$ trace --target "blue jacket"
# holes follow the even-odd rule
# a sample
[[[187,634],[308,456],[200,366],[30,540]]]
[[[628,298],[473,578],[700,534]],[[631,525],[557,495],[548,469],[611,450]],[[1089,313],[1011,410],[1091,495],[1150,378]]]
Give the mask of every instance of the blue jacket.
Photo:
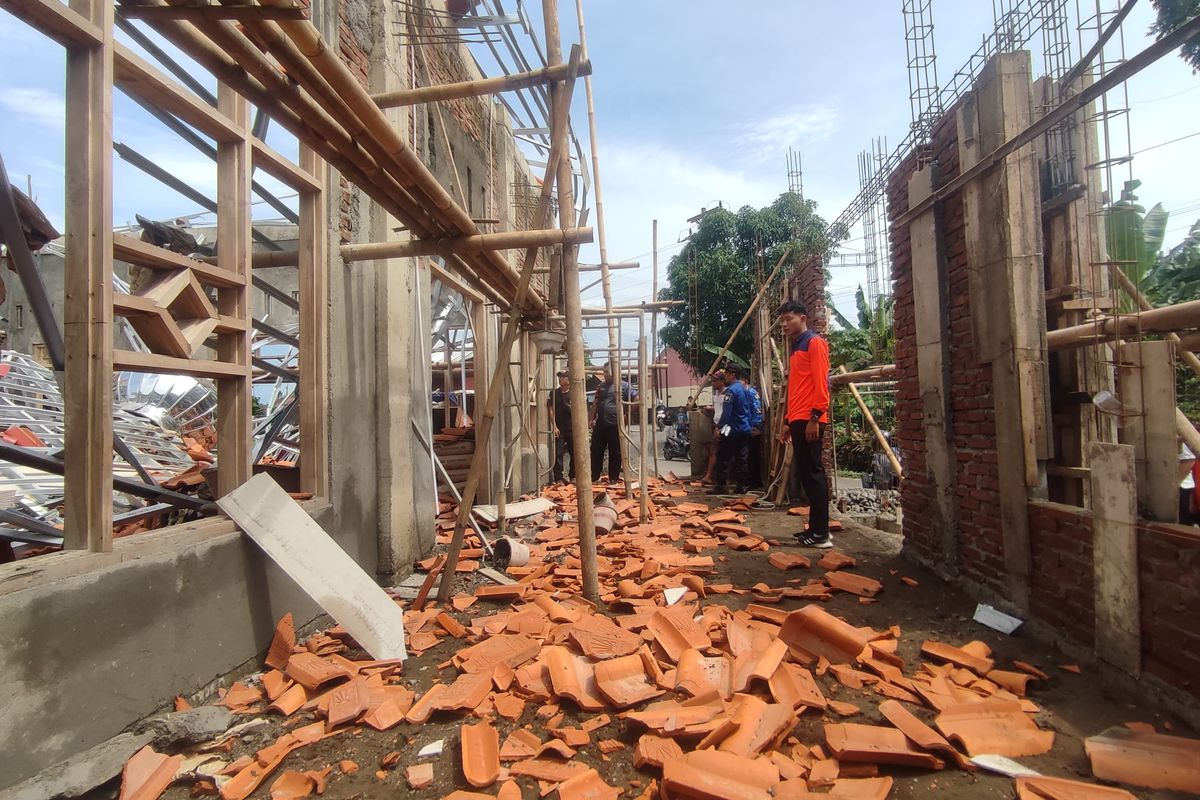
[[[752,386],[745,387],[750,402],[749,423],[752,428],[759,428],[763,423],[763,412],[761,398],[757,389]]]
[[[726,425],[730,426],[732,432],[738,434],[747,434],[751,431],[750,421],[752,406],[752,401],[745,387],[739,382],[735,382],[726,388],[721,418],[716,427],[722,428]]]

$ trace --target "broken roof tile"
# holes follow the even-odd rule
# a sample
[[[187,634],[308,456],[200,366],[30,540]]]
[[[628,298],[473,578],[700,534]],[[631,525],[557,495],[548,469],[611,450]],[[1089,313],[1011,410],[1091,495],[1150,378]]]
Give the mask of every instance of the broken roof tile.
[[[970,669],[980,675],[985,675],[994,667],[994,660],[976,655],[963,648],[958,648],[939,642],[928,640],[921,645],[921,654],[940,661],[944,661]]]
[[[645,733],[639,738],[634,751],[634,767],[641,768],[648,765],[660,769],[667,760],[682,758],[683,752],[679,745],[674,739],[657,735],[652,733]]]
[[[828,570],[836,571],[845,567],[852,567],[856,566],[856,560],[852,557],[836,549],[832,549],[825,553],[822,558],[818,561],[818,566]]]
[[[461,753],[463,772],[469,784],[477,788],[489,786],[498,779],[500,771],[499,735],[489,722],[485,721],[474,725],[463,725],[460,730]]]
[[[1016,778],[1016,790],[1018,800],[1136,800],[1134,795],[1122,789],[1072,780],[1042,776],[1024,776]]]
[[[1011,663],[1016,669],[1042,680],[1048,680],[1051,678],[1047,673],[1033,665],[1023,661],[1015,660]]]
[[[156,800],[172,782],[183,760],[182,755],[169,756],[157,752],[149,745],[145,745],[127,760],[122,768],[119,800]]]
[[[729,660],[723,656],[705,657],[698,649],[687,649],[679,659],[676,673],[675,690],[684,692],[693,697],[703,695],[715,691],[723,698],[728,699],[732,693],[732,669]]]
[[[296,644],[296,638],[293,615],[289,611],[277,623],[265,661],[268,666],[281,670],[285,668]]]
[[[683,652],[690,648],[702,649],[713,645],[708,636],[692,619],[688,609],[661,609],[655,612],[646,626],[672,662],[677,663]]]
[[[799,650],[812,656],[813,660],[823,656],[833,663],[845,664],[855,661],[867,646],[871,637],[859,629],[835,617],[817,606],[809,605],[787,614],[778,637],[795,650]]]
[[[640,653],[597,663],[594,667],[595,680],[598,691],[617,708],[625,708],[663,694],[663,690],[654,684],[647,673],[645,659]]]
[[[761,753],[779,737],[791,729],[796,720],[794,708],[776,703],[767,703],[753,695],[738,695],[735,699],[736,706],[731,717],[738,727],[718,744],[718,750],[748,757]]]
[[[877,580],[864,576],[846,571],[829,571],[825,573],[825,581],[835,589],[848,592],[862,597],[873,598],[882,590],[882,584]]]
[[[1138,786],[1194,792],[1200,789],[1200,740],[1150,732],[1131,730],[1125,727],[1113,727],[1085,740],[1085,750],[1091,762],[1093,774],[1103,780],[1117,781]]]
[[[641,643],[640,637],[616,624],[606,616],[599,614],[585,616],[570,626],[569,636],[585,655],[598,660],[630,655],[636,652]]]
[[[604,701],[597,696],[597,687],[593,663],[583,657],[575,655],[562,646],[547,646],[542,651],[542,656],[549,670],[551,684],[556,695],[570,698],[583,710],[602,710],[605,706]]]
[[[906,735],[900,730],[878,726],[849,723],[826,724],[824,730],[827,743],[832,753],[840,761],[894,764],[932,769],[942,769],[944,762],[932,755],[916,748]]]
[[[918,746],[928,751],[940,754],[955,762],[961,769],[974,770],[974,765],[946,739],[894,700],[886,700],[879,705],[880,714]]]
[[[440,692],[433,702],[433,709],[438,710],[472,710],[481,704],[491,690],[492,684],[490,674],[474,673],[465,673],[458,676],[455,681]]]
[[[366,679],[360,677],[335,688],[330,695],[327,716],[327,729],[332,730],[338,726],[358,719],[369,707],[371,698]]]
[[[542,744],[537,735],[528,730],[521,728],[515,728],[505,740],[500,749],[500,760],[505,761],[513,761],[533,757],[538,751]]]
[[[434,782],[434,768],[433,764],[428,762],[411,765],[407,767],[405,773],[408,786],[414,790],[419,790],[425,788]]]
[[[521,775],[555,783],[561,783],[588,769],[587,765],[577,761],[564,762],[556,760],[532,758],[516,762],[510,768],[510,774],[515,775]]]
[[[768,686],[776,702],[793,708],[808,707],[821,709],[826,707],[827,701],[821,692],[812,674],[808,669],[792,663],[783,662],[768,680]]]
[[[349,671],[344,667],[335,665],[327,660],[308,652],[301,652],[292,655],[286,664],[285,671],[288,676],[306,688],[312,690],[332,681],[351,676]]]
[[[771,800],[771,790],[780,783],[778,769],[769,760],[744,758],[731,753],[716,751],[695,751],[665,762],[663,766],[662,791],[664,797],[685,797],[700,800]]]
[[[595,769],[587,769],[559,784],[558,789],[560,800],[615,800],[621,795],[621,790],[606,783]]]
[[[936,727],[947,737],[960,743],[971,756],[988,753],[1013,757],[1039,755],[1050,750],[1056,735],[1051,731],[1041,731],[1026,714],[1019,703],[992,699],[952,705],[943,710],[936,720]]]
[[[540,644],[533,638],[523,634],[499,634],[485,639],[477,644],[459,651],[453,657],[455,662],[464,672],[485,674],[491,676],[494,672],[497,664],[502,662],[515,669],[536,656],[541,648]]]

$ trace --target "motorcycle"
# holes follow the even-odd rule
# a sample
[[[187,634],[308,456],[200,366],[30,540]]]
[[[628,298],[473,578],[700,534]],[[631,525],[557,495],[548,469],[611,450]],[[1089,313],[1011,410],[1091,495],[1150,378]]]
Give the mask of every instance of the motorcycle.
[[[671,435],[664,440],[663,447],[663,455],[666,460],[690,460],[690,432],[686,422],[677,423]]]

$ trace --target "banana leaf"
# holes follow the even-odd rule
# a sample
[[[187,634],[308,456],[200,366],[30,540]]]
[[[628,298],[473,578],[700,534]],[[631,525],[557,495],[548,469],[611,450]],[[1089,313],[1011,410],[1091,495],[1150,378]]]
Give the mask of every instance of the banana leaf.
[[[750,369],[749,363],[731,351],[727,351],[724,356],[726,360],[734,362],[744,369]],[[704,350],[714,355],[720,355],[721,351],[720,347],[714,344],[705,344]]]

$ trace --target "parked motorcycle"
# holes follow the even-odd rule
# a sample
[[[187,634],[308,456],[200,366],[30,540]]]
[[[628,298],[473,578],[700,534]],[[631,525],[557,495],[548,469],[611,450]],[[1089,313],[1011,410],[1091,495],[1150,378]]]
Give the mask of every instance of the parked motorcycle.
[[[681,422],[677,422],[671,434],[663,442],[663,455],[666,460],[690,460],[690,433],[686,419]]]

